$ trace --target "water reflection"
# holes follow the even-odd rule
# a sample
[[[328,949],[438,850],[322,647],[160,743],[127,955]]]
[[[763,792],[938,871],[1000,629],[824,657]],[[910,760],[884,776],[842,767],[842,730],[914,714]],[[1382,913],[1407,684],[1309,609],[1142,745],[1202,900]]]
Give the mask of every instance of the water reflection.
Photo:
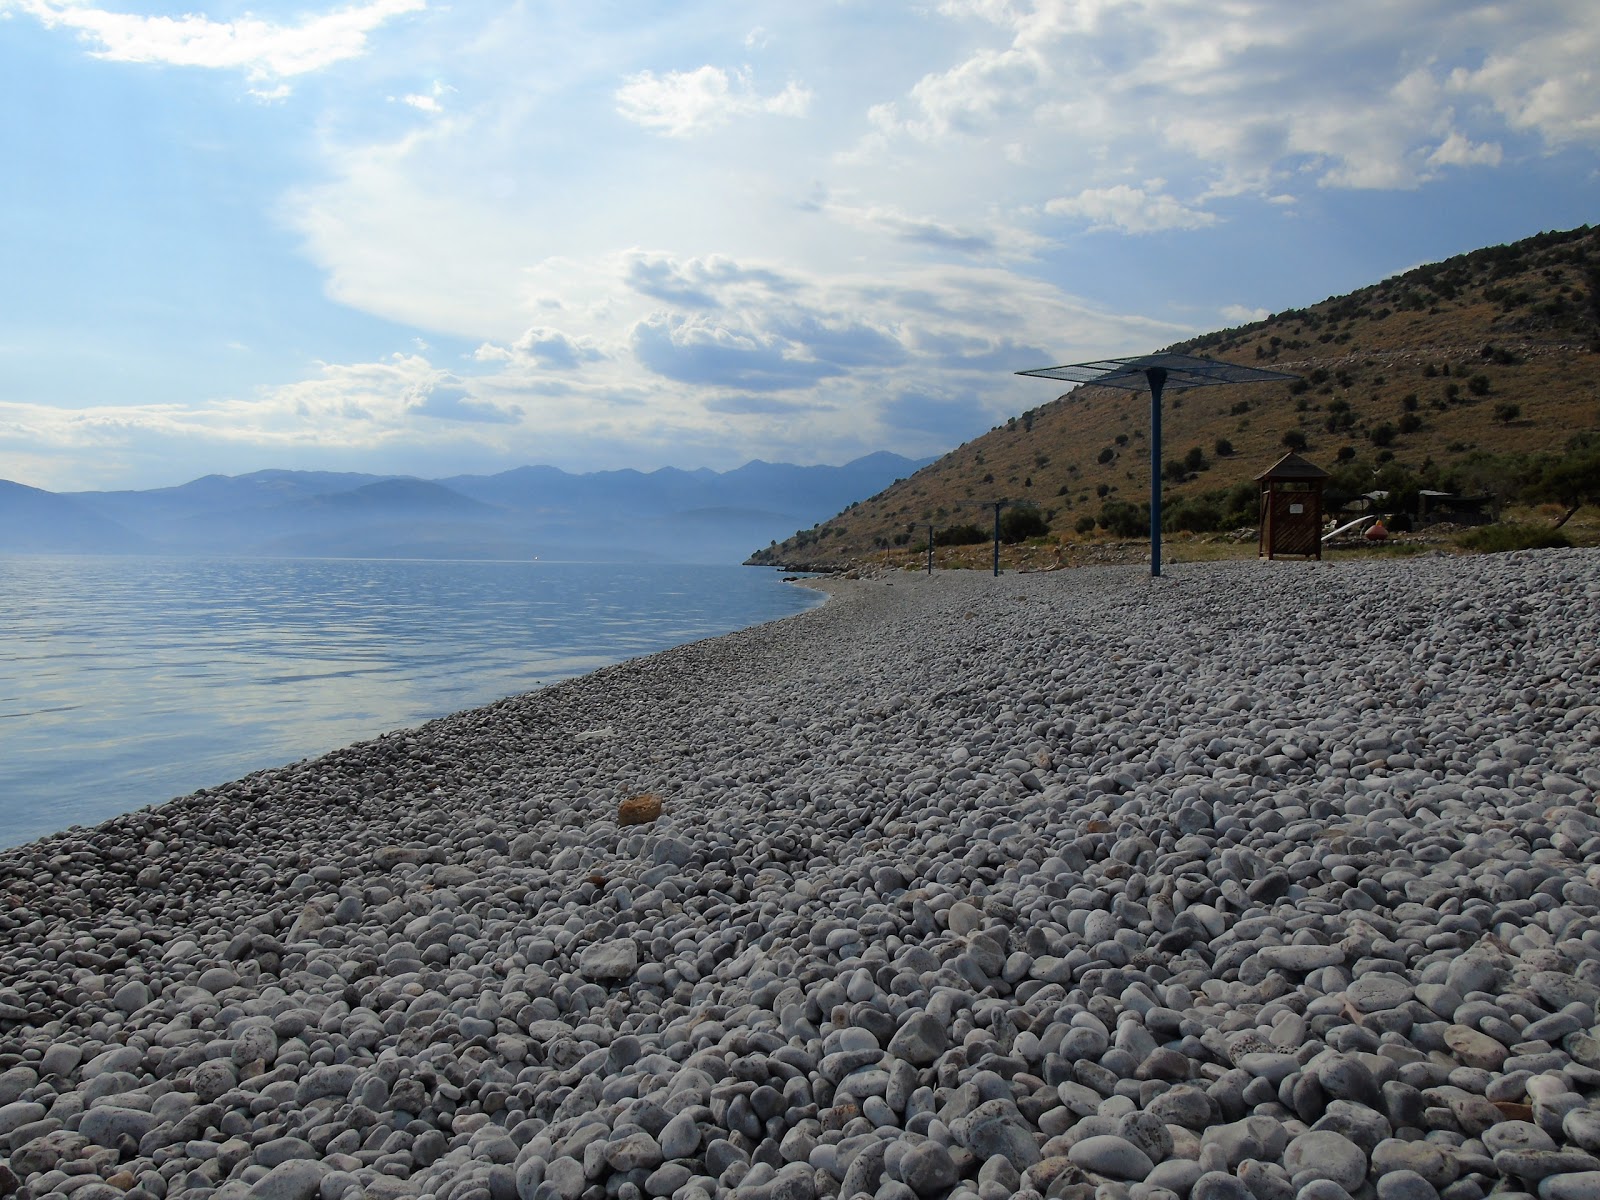
[[[782,585],[771,572],[734,567],[341,560],[228,560],[0,557],[0,845],[12,844],[177,795],[662,648],[793,613],[816,602],[812,594]]]

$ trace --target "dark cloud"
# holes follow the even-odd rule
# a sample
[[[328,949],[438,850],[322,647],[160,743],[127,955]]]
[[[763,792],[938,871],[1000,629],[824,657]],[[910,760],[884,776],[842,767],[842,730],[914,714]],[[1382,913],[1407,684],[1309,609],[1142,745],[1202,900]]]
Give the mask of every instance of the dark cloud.
[[[626,281],[635,291],[680,307],[696,309],[712,309],[722,306],[716,289],[735,284],[756,284],[774,293],[785,294],[793,292],[797,286],[794,281],[768,269],[743,267],[734,261],[719,256],[680,263],[666,255],[640,255],[633,256],[628,266]]]
[[[973,233],[931,221],[901,216],[880,218],[880,222],[902,241],[970,254],[989,254],[996,250],[995,238],[987,235]]]
[[[824,379],[844,374],[841,366],[795,355],[794,344],[749,331],[675,317],[655,316],[635,326],[632,339],[635,356],[644,368],[679,382],[758,392],[770,392],[811,386]]]
[[[796,413],[827,410],[830,406],[786,400],[771,396],[737,396],[724,398],[714,398],[704,403],[707,411],[733,415],[792,415]]]
[[[1007,338],[987,338],[951,333],[925,336],[919,340],[918,351],[932,358],[936,365],[950,369],[994,371],[1014,371],[1053,361],[1048,351]]]
[[[460,422],[511,424],[516,423],[522,418],[522,410],[514,406],[502,406],[474,398],[462,382],[453,378],[447,378],[412,390],[407,408],[409,414]]]
[[[646,259],[638,258],[630,263],[626,279],[629,286],[642,294],[682,307],[706,309],[719,307],[719,300],[702,285],[689,280],[671,260],[663,258]]]
[[[993,424],[993,415],[966,398],[939,396],[907,390],[883,404],[879,412],[883,423],[892,429],[923,435],[940,444],[953,445],[964,442],[987,431]]]
[[[786,339],[807,346],[816,358],[842,366],[892,366],[904,362],[907,356],[905,348],[896,337],[874,327],[850,320],[828,320],[808,312],[776,320],[772,324],[773,331]]]
[[[542,367],[559,370],[573,370],[584,363],[600,360],[605,356],[597,350],[579,344],[557,330],[535,326],[524,332],[513,345],[513,350],[521,356],[535,360]]]

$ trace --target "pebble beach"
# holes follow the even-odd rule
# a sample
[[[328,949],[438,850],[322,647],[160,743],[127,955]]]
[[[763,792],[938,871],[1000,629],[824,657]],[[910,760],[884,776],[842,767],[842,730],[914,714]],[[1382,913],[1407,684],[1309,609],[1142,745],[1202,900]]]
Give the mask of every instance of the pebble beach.
[[[960,572],[826,581],[830,603],[789,619],[666,652],[0,853],[0,1196],[86,1200],[723,1200],[1102,1198],[1213,1200],[1595,1200],[1600,1175],[1600,551],[1328,562],[1237,562],[987,576]]]

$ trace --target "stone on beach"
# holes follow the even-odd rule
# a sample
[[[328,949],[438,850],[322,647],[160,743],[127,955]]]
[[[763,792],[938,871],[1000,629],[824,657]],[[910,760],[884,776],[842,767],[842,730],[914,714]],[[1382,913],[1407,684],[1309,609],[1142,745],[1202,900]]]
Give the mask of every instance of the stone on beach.
[[[617,822],[619,826],[632,826],[652,823],[662,815],[663,803],[660,797],[653,794],[646,793],[626,798],[618,807]]]

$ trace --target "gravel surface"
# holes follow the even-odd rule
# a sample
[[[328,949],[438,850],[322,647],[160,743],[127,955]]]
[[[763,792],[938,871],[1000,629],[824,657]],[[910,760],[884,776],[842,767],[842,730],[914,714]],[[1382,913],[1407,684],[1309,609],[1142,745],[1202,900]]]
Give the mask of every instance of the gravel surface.
[[[786,621],[654,656],[0,854],[0,1197],[494,1200],[1133,1197],[1149,1200],[1466,1200],[1528,1193],[1549,1200],[1600,1197],[1600,648],[1600,553],[1567,551],[1344,564],[1238,563],[1176,566],[1160,581],[1126,567],[1001,577],[957,574],[836,582],[831,604]]]

